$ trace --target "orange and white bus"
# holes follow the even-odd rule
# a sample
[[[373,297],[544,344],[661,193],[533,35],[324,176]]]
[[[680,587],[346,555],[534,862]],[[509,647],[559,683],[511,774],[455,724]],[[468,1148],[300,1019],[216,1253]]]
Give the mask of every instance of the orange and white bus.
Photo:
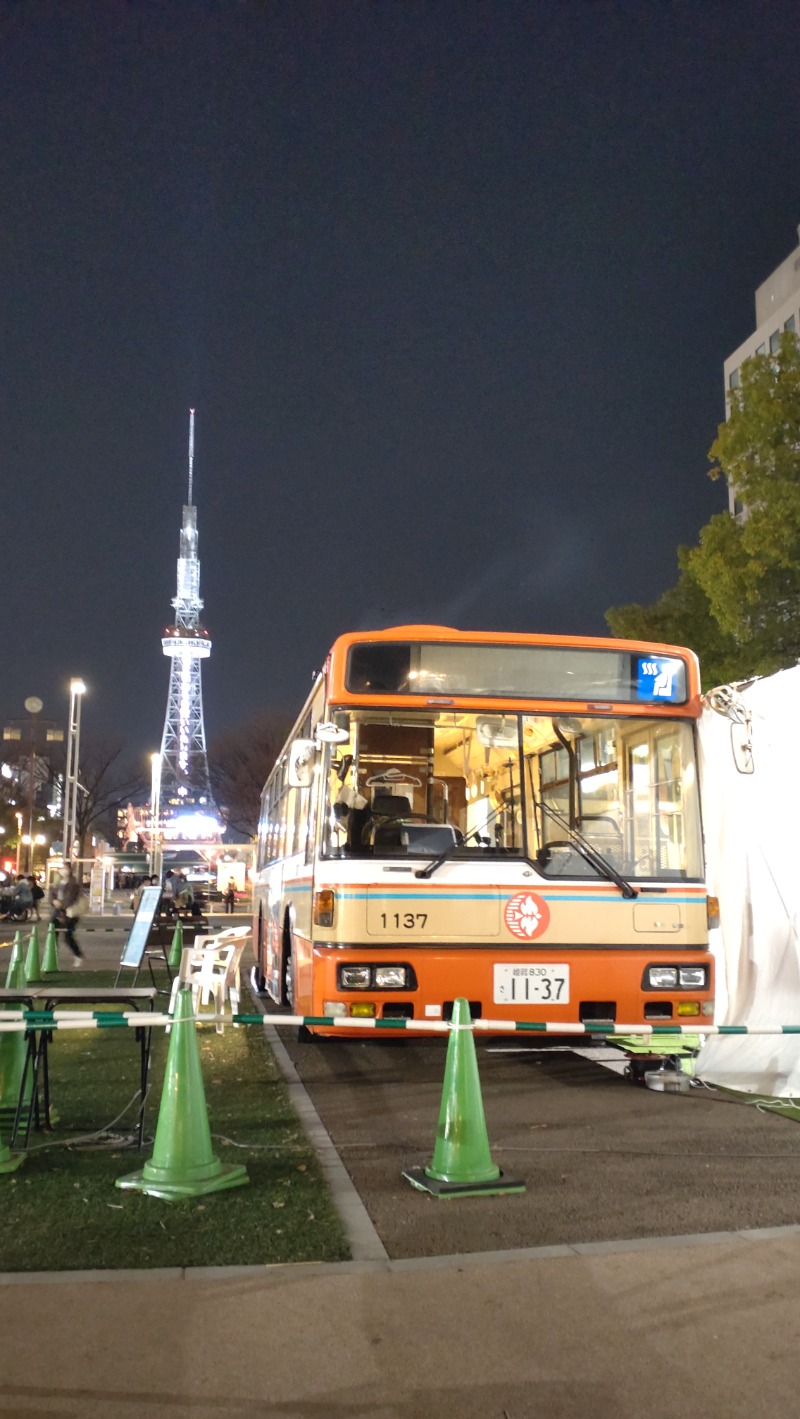
[[[461,631],[419,624],[338,638],[264,788],[256,857],[253,936],[259,988],[300,1015],[337,1018],[336,1034],[348,1032],[343,1020],[447,1020],[456,997],[468,998],[473,1018],[589,1025],[708,1022],[713,1013],[713,963],[709,951],[695,735],[701,697],[696,657],[687,649],[610,639]]]

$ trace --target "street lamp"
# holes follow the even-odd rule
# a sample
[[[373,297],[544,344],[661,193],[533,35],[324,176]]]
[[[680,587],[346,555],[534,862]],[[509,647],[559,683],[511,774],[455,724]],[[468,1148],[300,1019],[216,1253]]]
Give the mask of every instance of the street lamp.
[[[160,752],[151,754],[151,765],[152,775],[151,782],[150,843],[149,862],[150,876],[157,875],[160,879],[161,874],[161,858],[159,834],[160,830],[160,797],[162,762],[162,756]]]
[[[64,797],[64,859],[67,864],[72,860],[75,844],[76,826],[81,707],[82,697],[87,689],[82,679],[76,678],[70,681],[70,700]]]
[[[33,875],[35,854],[36,847],[46,844],[47,840],[46,836],[42,834],[31,835],[27,834],[22,836],[22,842],[29,846],[29,875]]]

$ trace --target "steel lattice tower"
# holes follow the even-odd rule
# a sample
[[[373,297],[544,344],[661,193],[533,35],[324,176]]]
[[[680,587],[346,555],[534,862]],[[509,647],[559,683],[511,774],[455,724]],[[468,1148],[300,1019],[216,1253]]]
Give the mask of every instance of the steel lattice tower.
[[[200,565],[198,555],[197,513],[193,501],[194,410],[190,410],[188,502],[183,506],[179,557],[177,563],[177,593],[171,604],[175,609],[175,625],[166,628],[162,641],[163,652],[171,661],[170,681],[161,750],[161,791],[166,819],[184,810],[218,817],[210,789],[202,702],[201,661],[211,654],[211,639],[199,620],[203,602],[199,595]]]

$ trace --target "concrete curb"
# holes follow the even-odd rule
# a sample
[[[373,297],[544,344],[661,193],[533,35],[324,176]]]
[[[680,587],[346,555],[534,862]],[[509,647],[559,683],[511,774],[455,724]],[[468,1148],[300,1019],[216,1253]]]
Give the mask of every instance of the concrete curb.
[[[753,1244],[789,1238],[800,1234],[800,1224],[781,1227],[634,1239],[620,1241],[566,1244],[485,1252],[447,1254],[432,1257],[389,1259],[361,1259],[343,1262],[309,1262],[235,1266],[122,1270],[0,1273],[0,1286],[79,1283],[105,1284],[110,1283],[182,1281],[186,1282],[260,1277],[282,1281],[309,1276],[354,1275],[473,1268],[552,1259],[606,1257],[634,1252],[672,1251],[701,1246],[746,1247]]]

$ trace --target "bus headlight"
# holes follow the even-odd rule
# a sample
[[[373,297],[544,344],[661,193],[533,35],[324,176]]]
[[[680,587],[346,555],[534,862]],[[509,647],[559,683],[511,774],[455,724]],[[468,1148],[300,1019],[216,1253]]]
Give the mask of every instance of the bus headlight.
[[[417,986],[416,975],[411,964],[343,963],[337,966],[337,988],[342,991],[375,989],[380,990],[415,990]]]
[[[407,971],[404,966],[394,966],[377,966],[374,970],[374,982],[376,989],[407,989]]]
[[[371,981],[371,969],[369,965],[348,964],[338,966],[338,985],[340,990],[369,989]]]
[[[705,989],[707,986],[707,975],[705,966],[679,967],[679,986],[683,989]]]
[[[708,967],[703,965],[679,965],[673,966],[655,965],[647,968],[644,973],[643,988],[657,990],[706,990],[709,984]]]
[[[649,967],[645,974],[645,988],[656,989],[675,989],[678,984],[678,969],[673,967]]]

